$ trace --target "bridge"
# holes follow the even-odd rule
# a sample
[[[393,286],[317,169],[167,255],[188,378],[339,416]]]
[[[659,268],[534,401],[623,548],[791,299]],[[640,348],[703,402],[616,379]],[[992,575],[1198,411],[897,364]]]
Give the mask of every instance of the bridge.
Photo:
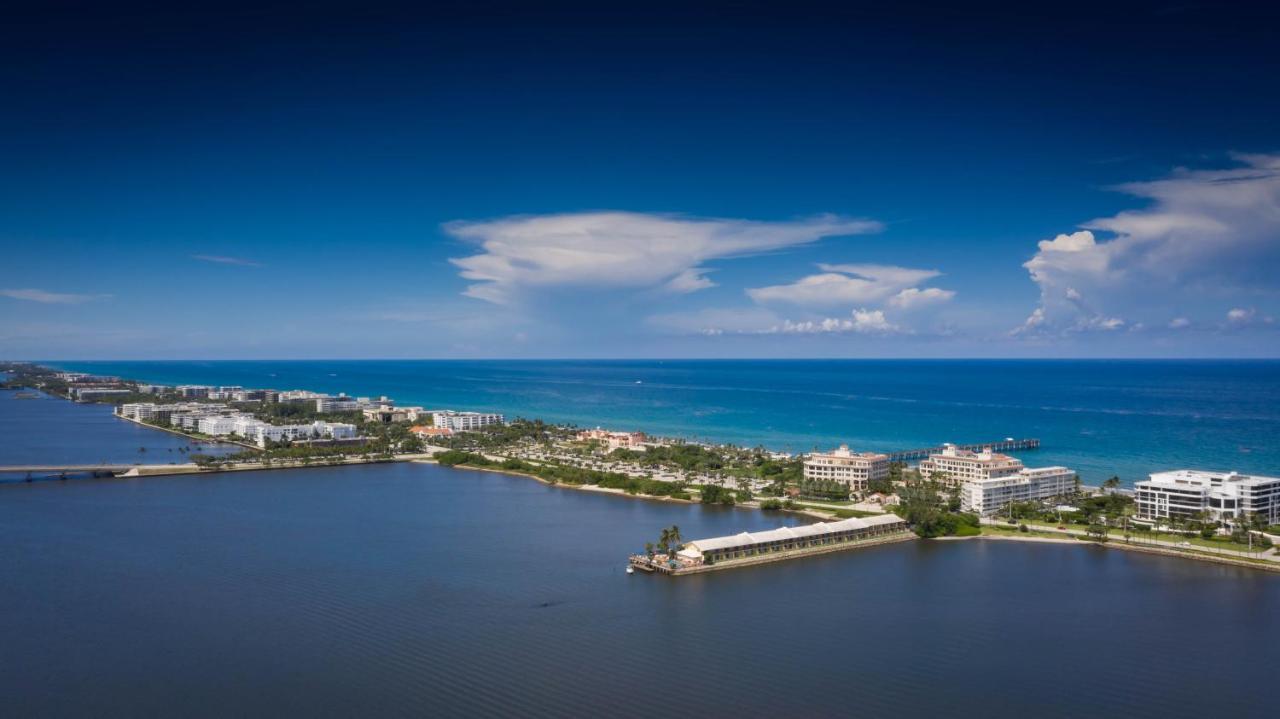
[[[98,463],[94,464],[40,465],[0,465],[0,475],[16,474],[39,475],[80,474],[84,473],[101,474],[120,474],[128,472],[140,466],[136,464],[121,464]]]
[[[1040,440],[1033,438],[1020,439],[1006,438],[1006,439],[994,442],[956,445],[957,449],[976,452],[989,449],[994,452],[1003,452],[1025,450],[1034,450],[1040,448]],[[904,450],[889,453],[890,462],[905,462],[925,459],[932,454],[939,454],[944,450],[943,446]]]

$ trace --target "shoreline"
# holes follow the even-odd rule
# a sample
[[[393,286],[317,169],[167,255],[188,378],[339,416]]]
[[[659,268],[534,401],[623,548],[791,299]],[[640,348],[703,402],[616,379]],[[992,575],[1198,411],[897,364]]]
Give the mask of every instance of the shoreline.
[[[1062,544],[1086,547],[1093,546],[1097,547],[1130,551],[1249,568],[1274,573],[1280,573],[1280,563],[1263,560],[1252,560],[1170,548],[1113,541],[1102,542],[1072,538],[1017,536],[1012,534],[1008,536],[1000,535],[979,535],[967,537],[937,537],[929,541],[954,541],[987,540],[1050,544]]]

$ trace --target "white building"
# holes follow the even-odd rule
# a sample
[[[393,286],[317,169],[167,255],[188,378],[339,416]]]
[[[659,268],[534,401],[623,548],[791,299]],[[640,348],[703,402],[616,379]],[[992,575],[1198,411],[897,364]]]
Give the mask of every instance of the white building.
[[[479,429],[485,426],[504,423],[504,415],[495,413],[459,412],[448,410],[439,410],[431,412],[434,427],[447,428],[455,432],[469,431]]]
[[[870,481],[883,480],[889,476],[889,455],[870,452],[852,452],[846,444],[828,453],[814,453],[804,463],[804,479],[809,480],[833,480],[841,482],[854,491],[865,491]]]
[[[1244,475],[1233,472],[1217,472],[1183,469],[1150,474],[1150,479],[1135,483],[1136,518],[1154,521],[1193,517],[1204,511],[1216,520],[1230,523],[1255,513],[1263,515],[1269,525],[1280,524],[1280,478]]]
[[[315,408],[318,413],[328,413],[358,411],[361,407],[360,403],[355,399],[344,396],[337,397],[327,397],[315,399]]]
[[[1033,469],[1025,468],[1019,470],[1016,474],[964,481],[960,486],[961,507],[965,511],[985,515],[994,514],[1012,502],[1031,502],[1069,495],[1075,491],[1075,472],[1067,468],[1054,466]]]
[[[968,481],[979,481],[1017,475],[1024,467],[1023,463],[1015,458],[986,450],[975,452],[961,449],[952,444],[945,444],[941,453],[931,455],[919,464],[920,475],[927,479],[936,473],[941,476],[943,482],[953,486]]]

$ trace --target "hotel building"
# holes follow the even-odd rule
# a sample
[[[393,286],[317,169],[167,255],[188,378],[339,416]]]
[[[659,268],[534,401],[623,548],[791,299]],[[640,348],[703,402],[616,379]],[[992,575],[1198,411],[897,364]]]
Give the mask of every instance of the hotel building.
[[[918,468],[921,476],[926,479],[938,473],[944,483],[954,486],[964,482],[993,479],[1017,475],[1023,468],[1023,463],[1018,459],[986,450],[975,452],[961,449],[952,444],[944,444],[942,453],[930,455],[928,459],[921,461]]]
[[[865,491],[870,481],[886,479],[889,475],[889,455],[869,452],[852,452],[846,444],[829,453],[815,453],[805,460],[803,472],[805,480],[833,480],[841,482],[854,491]]]
[[[1280,478],[1244,475],[1233,472],[1217,472],[1183,469],[1150,474],[1150,479],[1135,483],[1136,518],[1154,521],[1194,517],[1204,510],[1216,520],[1231,523],[1255,513],[1262,515],[1269,525],[1280,523]]]

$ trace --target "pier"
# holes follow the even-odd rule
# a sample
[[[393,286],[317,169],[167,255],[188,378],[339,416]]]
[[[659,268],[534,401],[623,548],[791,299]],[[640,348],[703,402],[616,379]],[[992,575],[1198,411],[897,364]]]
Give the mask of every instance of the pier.
[[[1035,450],[1040,447],[1040,440],[1035,438],[1016,439],[1011,438],[994,442],[978,443],[956,445],[957,449],[976,452],[989,449],[993,452],[1001,452]],[[907,462],[926,459],[933,454],[940,454],[943,450],[943,446],[903,450],[888,453],[891,462]]]

